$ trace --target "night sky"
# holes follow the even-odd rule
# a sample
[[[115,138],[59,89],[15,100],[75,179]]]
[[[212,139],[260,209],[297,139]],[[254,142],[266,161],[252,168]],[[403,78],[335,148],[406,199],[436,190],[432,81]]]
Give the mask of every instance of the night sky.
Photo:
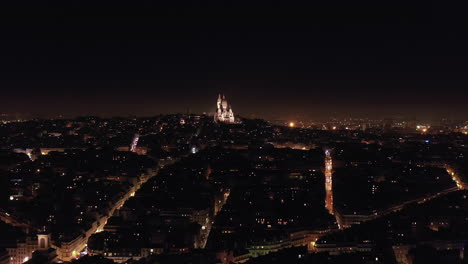
[[[39,116],[72,115],[150,115],[190,111],[199,113],[214,111],[218,93],[226,93],[235,111],[244,115],[271,118],[287,118],[302,117],[323,118],[343,115],[403,115],[421,117],[441,117],[463,118],[468,114],[468,64],[468,19],[464,8],[445,1],[310,1],[305,2],[287,1],[253,1],[244,1],[101,1],[59,1],[43,6],[48,1],[23,2],[17,1],[1,8],[0,61],[1,112]]]

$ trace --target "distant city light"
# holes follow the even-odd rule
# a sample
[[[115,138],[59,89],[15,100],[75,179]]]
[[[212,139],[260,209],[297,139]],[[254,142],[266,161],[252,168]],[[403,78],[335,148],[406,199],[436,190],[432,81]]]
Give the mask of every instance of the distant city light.
[[[426,133],[430,127],[429,125],[417,125],[416,127],[416,131],[417,130],[423,133]]]
[[[290,122],[289,125],[289,127],[295,127],[295,123],[294,122]]]

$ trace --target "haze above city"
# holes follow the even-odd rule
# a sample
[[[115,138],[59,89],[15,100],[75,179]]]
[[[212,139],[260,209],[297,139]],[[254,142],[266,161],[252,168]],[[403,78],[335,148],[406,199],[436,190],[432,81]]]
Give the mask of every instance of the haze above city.
[[[466,18],[461,12],[462,8],[423,1],[394,1],[390,3],[371,1],[351,2],[347,1],[300,4],[285,2],[278,4],[264,2],[208,3],[184,2],[156,4],[120,2],[96,3],[91,10],[78,1],[45,7],[25,9],[12,2],[0,22],[3,28],[0,46],[0,84],[3,101],[0,112],[26,117],[47,117],[87,115],[116,116],[149,116],[161,113],[208,113],[216,110],[213,102],[220,92],[229,97],[236,112],[244,116],[272,119],[313,118],[327,118],[335,116],[373,116],[384,117],[400,115],[419,118],[460,118],[468,113],[466,88],[467,84]]]

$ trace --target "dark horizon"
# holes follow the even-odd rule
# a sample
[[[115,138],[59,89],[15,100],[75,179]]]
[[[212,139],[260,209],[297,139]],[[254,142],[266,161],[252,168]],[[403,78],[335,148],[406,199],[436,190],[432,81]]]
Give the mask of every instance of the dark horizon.
[[[290,119],[299,117],[321,119],[337,116],[404,116],[425,119],[449,118],[460,119],[468,115],[467,70],[467,42],[465,30],[468,23],[461,8],[428,1],[380,3],[373,1],[296,4],[240,3],[233,4],[184,2],[177,5],[166,4],[115,2],[111,4],[99,3],[89,9],[78,1],[38,8],[25,9],[19,6],[4,8],[8,13],[0,20],[5,33],[1,36],[0,84],[3,100],[0,112],[4,113],[46,117],[88,115],[117,116],[149,116],[161,113],[214,112],[217,94],[226,93],[235,112],[247,117]]]
[[[436,120],[441,119],[464,120],[466,116],[466,106],[456,105],[448,107],[440,103],[434,102],[425,104],[420,102],[394,105],[374,102],[363,106],[363,104],[354,105],[350,103],[342,103],[340,108],[331,102],[324,106],[322,101],[314,102],[313,98],[309,103],[300,101],[307,98],[280,99],[274,98],[268,102],[269,97],[264,97],[259,105],[256,100],[260,97],[228,96],[234,110],[241,116],[251,118],[275,119],[322,120],[333,118],[400,118],[424,120]],[[22,118],[54,118],[61,116],[72,118],[79,116],[124,117],[132,116],[143,117],[165,114],[187,113],[204,114],[212,114],[216,108],[216,94],[208,94],[206,98],[201,98],[194,102],[187,102],[187,99],[176,99],[166,98],[167,103],[155,101],[155,105],[151,105],[151,98],[140,98],[136,99],[128,98],[118,99],[114,97],[112,102],[105,102],[105,96],[91,99],[79,98],[72,99],[56,98],[40,99],[36,102],[21,102],[16,101],[14,106],[5,108],[5,103],[1,113]],[[82,101],[87,100],[84,104],[74,100]],[[195,99],[192,95],[188,99]],[[11,103],[15,99],[7,101]],[[141,104],[141,100],[146,101]]]

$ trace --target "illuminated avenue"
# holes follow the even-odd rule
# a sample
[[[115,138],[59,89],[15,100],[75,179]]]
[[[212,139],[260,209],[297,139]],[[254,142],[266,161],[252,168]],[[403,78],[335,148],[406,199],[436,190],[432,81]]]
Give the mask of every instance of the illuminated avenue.
[[[333,164],[330,150],[326,149],[328,150],[325,150],[325,184],[326,194],[325,205],[327,209],[332,215],[334,214],[333,201],[333,174]]]

